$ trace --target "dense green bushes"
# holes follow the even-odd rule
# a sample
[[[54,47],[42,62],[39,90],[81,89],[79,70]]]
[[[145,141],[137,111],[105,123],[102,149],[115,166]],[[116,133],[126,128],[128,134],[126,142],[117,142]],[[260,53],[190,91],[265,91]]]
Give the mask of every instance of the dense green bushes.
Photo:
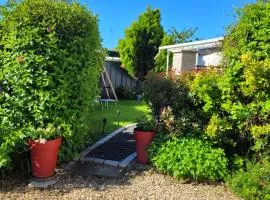
[[[84,144],[90,132],[87,123],[91,108],[92,102],[98,91],[98,79],[103,56],[98,28],[97,19],[90,11],[76,3],[69,4],[63,1],[43,0],[25,0],[15,5],[12,9],[6,9],[0,23],[0,44],[1,48],[0,57],[0,77],[1,89],[0,102],[1,106],[0,111],[1,131],[0,138],[0,168],[11,166],[11,157],[19,150],[24,148],[29,130],[45,129],[49,126],[60,129],[65,139],[61,149],[60,158],[65,159],[72,157]]]
[[[227,172],[234,175],[227,177],[228,185],[241,197],[248,199],[269,199],[269,187],[270,183],[269,176],[270,130],[270,47],[269,43],[270,19],[270,2],[259,1],[254,4],[250,4],[238,11],[239,17],[237,22],[229,28],[229,34],[225,38],[223,50],[224,58],[223,66],[218,69],[208,69],[198,73],[187,81],[181,81],[181,89],[177,87],[177,81],[173,81],[170,87],[170,93],[166,93],[167,104],[158,108],[161,114],[160,118],[164,128],[160,131],[167,134],[167,140],[161,140],[158,136],[151,148],[151,156],[154,166],[161,170],[177,177],[198,179],[194,177],[196,169],[204,169],[204,162],[210,163],[212,158],[222,159],[225,154],[215,154],[205,158],[202,162],[199,157],[197,160],[201,162],[192,161],[192,157],[198,157],[198,145],[201,149],[218,148],[225,152]],[[196,144],[190,140],[201,141],[202,139],[212,145],[205,148],[204,143]],[[174,80],[186,80],[183,75],[174,79]],[[205,174],[202,179],[210,178],[212,174]],[[224,167],[217,171],[225,172]],[[154,90],[159,91],[159,84]],[[195,139],[191,139],[185,136],[191,136]],[[172,104],[174,97],[176,104]],[[155,101],[152,105],[159,105]],[[181,153],[188,151],[188,155]],[[225,177],[224,173],[218,177]],[[183,170],[184,165],[189,167]],[[148,103],[152,103],[151,98]]]
[[[260,61],[251,60],[252,55],[246,54],[242,56],[241,63],[224,69],[224,73],[214,75],[214,78],[210,79],[211,73],[206,75],[202,74],[196,76],[192,86],[193,95],[199,99],[204,105],[204,111],[210,114],[210,120],[206,128],[205,133],[206,135],[217,142],[221,147],[225,148],[227,153],[232,154],[237,154],[243,156],[252,154],[250,147],[253,146],[253,150],[260,152],[269,150],[269,130],[267,130],[269,123],[270,111],[269,107],[270,95],[270,64],[268,60]],[[255,146],[252,145],[255,141]]]
[[[235,143],[235,150],[241,150],[241,154],[247,155],[253,164],[243,165],[241,169],[233,174],[228,180],[228,184],[236,194],[245,199],[270,199],[270,174],[269,167],[270,139],[270,61],[269,57],[270,49],[269,40],[270,22],[270,2],[257,1],[259,2],[252,4],[246,6],[238,12],[238,22],[232,26],[224,43],[224,59],[226,67],[222,82],[217,82],[222,93],[221,97],[222,101],[220,108],[224,115],[216,114],[216,123],[210,123],[210,132],[216,133],[212,130],[218,129],[219,131],[218,135],[222,134],[226,134],[224,129],[220,129],[220,125],[225,125],[220,121],[226,121],[226,129],[234,133],[240,142]],[[246,146],[239,143],[245,141]]]
[[[175,120],[179,122],[175,123],[175,125],[181,123],[187,125],[184,127],[182,126],[183,129],[188,126],[192,124],[196,124],[201,127],[205,119],[205,115],[202,115],[202,110],[200,106],[196,106],[193,98],[189,93],[189,86],[190,82],[194,79],[194,74],[186,74],[181,76],[177,76],[173,74],[170,74],[167,79],[165,73],[149,73],[146,77],[143,86],[144,98],[152,110],[153,113],[158,119],[160,122],[160,116],[163,109],[167,107],[171,108],[172,112],[175,117]]]
[[[269,200],[270,198],[270,165],[269,161],[265,160],[263,163],[259,163],[255,164],[249,163],[246,171],[242,169],[242,170],[235,172],[232,176],[228,178],[228,184],[232,189],[235,193],[244,198],[249,200],[256,199],[261,200],[261,199],[265,200]]]
[[[205,131],[206,135],[218,142],[220,146],[226,149],[227,154],[231,155],[236,154],[243,156],[252,156],[254,150],[257,156],[262,156],[262,152],[269,153],[269,134],[270,112],[270,63],[268,55],[269,53],[269,21],[270,2],[266,3],[259,2],[254,4],[248,5],[239,11],[239,20],[236,24],[232,26],[228,35],[225,39],[223,51],[225,64],[223,73],[211,72],[207,73],[207,75],[201,74],[197,76],[192,84],[192,92],[195,98],[204,105],[204,111],[210,114],[210,120]]]
[[[167,173],[175,177],[196,180],[208,180],[212,181],[224,179],[227,173],[227,160],[222,149],[215,148],[207,142],[203,140],[202,130],[204,129],[205,124],[208,120],[208,115],[203,113],[203,109],[202,105],[196,105],[196,102],[190,92],[190,86],[195,77],[195,74],[186,74],[179,76],[171,75],[167,78],[162,74],[151,73],[146,78],[144,85],[144,92],[145,98],[149,105],[152,109],[154,114],[158,116],[159,124],[159,133],[150,148],[150,159],[155,167],[162,172]]]
[[[153,164],[157,169],[161,171],[169,174],[177,178],[183,178],[197,180],[208,180],[212,181],[221,180],[226,177],[227,171],[227,160],[224,153],[222,149],[216,149],[211,147],[211,145],[198,139],[186,138],[172,138],[164,142],[160,143],[160,140],[156,140],[153,144],[150,149],[151,160]]]
[[[170,79],[166,79],[164,78],[164,74],[150,73],[146,76],[145,82],[144,80],[143,84],[143,88],[144,98],[147,103],[151,109],[153,115],[158,116],[160,115],[161,109],[167,106],[168,106],[172,90],[173,84],[171,80]]]
[[[119,86],[115,91],[118,98],[121,99],[134,99],[136,98],[136,94],[135,90],[130,89],[129,87]]]
[[[164,76],[152,74],[147,77],[145,83],[149,84],[144,88],[155,88],[144,91],[149,104],[159,105],[151,108],[159,112],[160,132],[167,134],[166,139],[159,136],[156,138],[150,148],[150,157],[153,164],[158,170],[179,178],[198,180],[220,180],[224,179],[226,175],[239,169],[245,171],[245,175],[252,177],[254,172],[250,167],[245,168],[245,164],[248,159],[259,160],[269,153],[269,82],[270,78],[269,73],[269,62],[267,59],[263,61],[255,61],[247,54],[242,57],[240,65],[229,67],[223,70],[211,69],[196,74],[184,75],[166,78]],[[267,178],[265,181],[265,187],[256,189],[257,185],[257,182],[246,183],[241,174],[236,173],[229,179],[232,183],[230,185],[241,196],[246,198],[245,194],[250,188],[255,194],[260,196],[267,194],[269,181]],[[160,88],[158,83],[165,82],[168,90],[160,89],[164,87],[163,84]],[[153,90],[161,92],[160,98],[155,98],[155,93]],[[220,149],[219,153],[209,151],[209,149]],[[221,162],[212,162],[212,158]],[[212,165],[216,171],[210,171]],[[256,185],[256,187],[251,188],[252,183]],[[208,173],[202,170],[208,168]],[[165,96],[166,104],[164,101],[163,96]],[[241,186],[237,187],[238,181]],[[210,142],[201,142],[206,140]],[[210,165],[206,167],[205,163]],[[203,161],[199,159],[203,157]]]
[[[270,8],[270,3],[260,0],[256,2],[258,3],[248,4],[243,8],[238,10],[237,15],[238,19],[237,19],[236,23],[231,25],[224,43],[224,54],[226,58],[226,64],[234,64],[238,62],[243,54],[247,52],[254,52],[253,59],[259,60],[263,60],[270,57],[270,43],[269,32],[270,22],[269,18]]]

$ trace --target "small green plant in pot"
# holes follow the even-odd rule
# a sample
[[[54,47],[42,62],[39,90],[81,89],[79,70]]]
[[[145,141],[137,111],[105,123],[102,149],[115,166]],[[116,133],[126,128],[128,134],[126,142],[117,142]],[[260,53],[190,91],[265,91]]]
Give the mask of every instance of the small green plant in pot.
[[[50,177],[54,175],[58,156],[59,148],[62,142],[62,136],[64,131],[63,127],[57,127],[52,124],[48,124],[45,128],[35,128],[31,127],[27,129],[27,134],[29,139],[28,142],[31,152],[31,158],[32,176],[39,179],[46,178]]]
[[[148,118],[147,116],[143,116],[138,122],[137,128],[134,129],[135,138],[136,146],[137,160],[141,163],[147,164],[149,161],[147,154],[147,149],[148,147],[151,143],[156,133],[156,123],[154,119],[152,118]]]

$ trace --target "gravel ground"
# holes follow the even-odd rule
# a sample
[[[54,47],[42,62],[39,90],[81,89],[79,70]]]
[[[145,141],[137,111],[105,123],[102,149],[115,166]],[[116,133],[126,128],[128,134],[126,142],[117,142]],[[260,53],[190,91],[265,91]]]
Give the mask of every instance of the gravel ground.
[[[237,198],[221,184],[212,185],[180,182],[168,176],[160,174],[143,165],[136,164],[133,168],[133,170],[128,172],[120,178],[104,178],[92,176],[85,178],[67,173],[60,169],[56,178],[59,181],[54,185],[47,189],[36,189],[28,187],[29,180],[21,178],[21,180],[14,179],[12,180],[0,180],[0,199],[13,199],[17,200],[38,199],[73,199],[77,200],[92,199],[155,199],[162,200],[160,199],[195,200],[195,199],[210,200],[214,199],[221,200],[236,200]]]

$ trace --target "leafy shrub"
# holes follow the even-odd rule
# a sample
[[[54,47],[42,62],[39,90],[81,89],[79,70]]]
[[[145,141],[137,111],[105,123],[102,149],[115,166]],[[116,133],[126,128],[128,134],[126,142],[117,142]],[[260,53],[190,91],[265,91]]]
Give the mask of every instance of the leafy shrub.
[[[224,45],[224,57],[228,64],[236,64],[240,59],[242,55],[248,52],[253,52],[253,58],[257,60],[263,60],[269,58],[270,52],[270,44],[269,32],[270,22],[269,18],[270,8],[270,1],[260,1],[252,4],[248,4],[241,9],[239,9],[237,13],[238,19],[235,24],[232,24],[229,28],[229,32],[225,38]]]
[[[269,154],[270,150],[270,137],[269,133],[270,115],[270,84],[269,33],[269,16],[270,2],[257,1],[257,3],[249,4],[239,11],[239,21],[235,24],[231,26],[228,36],[225,38],[223,51],[225,60],[222,70],[208,70],[200,72],[186,81],[183,76],[168,79],[169,84],[167,84],[169,89],[165,92],[161,90],[161,94],[166,97],[159,100],[154,98],[154,92],[149,99],[150,105],[161,105],[158,111],[163,108],[169,106],[173,114],[173,118],[170,117],[170,111],[161,117],[166,126],[173,124],[173,132],[180,132],[182,136],[187,136],[189,132],[198,137],[201,132],[205,133],[198,138],[206,138],[218,147],[223,149],[228,159],[228,166],[233,170],[243,167],[246,159],[253,157],[259,160],[263,157],[263,154]],[[177,142],[181,143],[181,139],[170,139],[171,135],[167,135],[165,141],[159,138],[159,143],[155,142],[151,148],[153,163],[160,170],[168,173],[177,177],[182,177],[186,174],[191,173],[190,177],[195,174],[194,169],[178,172],[183,165],[181,152],[184,151],[178,147]],[[155,85],[150,83],[152,89],[158,91],[159,85],[155,89]],[[158,83],[164,80],[154,79]],[[193,155],[192,149],[190,154]],[[151,93],[151,89],[147,90]]]
[[[225,63],[227,68],[222,82],[219,83],[222,93],[222,98],[223,102],[221,106],[223,110],[230,111],[225,114],[226,120],[231,129],[235,130],[241,141],[246,140],[253,146],[252,149],[256,151],[257,156],[261,157],[262,152],[270,152],[269,126],[270,120],[270,72],[270,64],[269,26],[270,22],[269,18],[270,8],[270,1],[257,1],[256,3],[248,4],[238,11],[238,21],[230,27],[227,37],[225,38],[223,50]],[[247,145],[246,151],[249,150],[250,145]],[[224,115],[219,117],[224,120]]]
[[[90,11],[76,3],[69,4],[64,1],[42,0],[23,0],[11,8],[5,8],[0,23],[0,82],[1,86],[0,95],[0,127],[0,168],[11,166],[11,155],[25,147],[25,141],[29,135],[29,127],[31,130],[46,129],[51,123],[55,127],[65,127],[63,134],[65,139],[61,149],[60,159],[66,159],[70,158],[85,145],[89,135],[88,119],[92,105],[92,101],[98,93],[98,82],[100,69],[102,65],[103,57],[97,19]]]
[[[191,86],[191,91],[193,96],[196,100],[197,105],[202,105],[205,112],[210,118],[205,130],[206,135],[224,149],[229,157],[237,154],[243,156],[249,156],[253,154],[255,149],[256,157],[261,156],[262,152],[270,152],[269,137],[270,109],[270,85],[269,36],[269,25],[270,21],[268,16],[270,8],[270,2],[264,2],[259,1],[256,3],[247,5],[238,11],[239,19],[229,30],[227,37],[225,38],[223,51],[226,62],[222,74],[211,70],[206,73],[199,73],[194,80]]]
[[[61,126],[56,127],[52,124],[48,124],[46,128],[41,128],[33,129],[33,127],[29,127],[29,128],[25,130],[26,137],[28,137],[32,139],[33,140],[46,140],[55,139],[63,136],[67,136],[68,134],[69,127],[65,127]]]
[[[219,82],[224,81],[224,75],[219,73],[215,70],[208,69],[205,71],[199,72],[194,80],[191,85],[191,94],[195,100],[196,104],[202,106],[205,115],[209,117],[208,121],[205,122],[206,126],[204,130],[204,134],[214,142],[218,144],[220,147],[224,148],[227,155],[232,156],[241,148],[237,148],[243,143],[237,144],[241,141],[240,139],[240,135],[237,129],[234,129],[233,126],[232,121],[227,118],[229,110],[225,109],[222,109],[222,105],[223,101],[222,96],[222,88],[219,87]]]
[[[156,128],[156,123],[154,119],[152,118],[154,117],[144,115],[144,116],[141,117],[138,121],[138,123],[136,129],[142,131],[146,131],[146,132],[150,131],[154,131]]]
[[[171,134],[175,132],[175,118],[173,114],[172,110],[169,106],[164,108],[163,108],[160,115],[160,122],[162,123],[159,123],[159,131],[163,131],[161,132],[166,133]]]
[[[161,73],[149,73],[146,77],[144,82],[143,83],[143,88],[144,98],[147,103],[150,107],[152,111],[153,115],[158,116],[160,115],[161,110],[165,107],[169,105],[170,98],[172,93],[173,83],[170,79],[165,78],[165,74]]]
[[[205,131],[206,135],[225,149],[227,154],[230,155],[238,154],[243,156],[252,153],[251,148],[255,142],[254,150],[258,153],[266,151],[269,151],[269,133],[268,126],[270,118],[270,106],[269,108],[270,90],[269,80],[270,74],[270,64],[268,59],[261,61],[257,61],[253,59],[252,53],[247,53],[241,56],[241,62],[225,69],[223,74],[210,72],[207,74],[198,74],[194,80],[191,87],[193,96],[197,99],[197,103],[202,104],[204,110],[207,115],[211,116]]]
[[[178,76],[172,79],[173,83],[172,93],[171,94],[169,104],[175,117],[175,129],[174,133],[189,136],[200,134],[209,118],[203,111],[201,104],[195,104],[195,98],[191,95],[190,88],[194,78],[195,78],[195,73],[186,73]]]
[[[196,105],[194,100],[190,93],[190,86],[192,81],[195,77],[193,73],[188,73],[180,75],[176,75],[172,73],[170,73],[167,79],[164,73],[150,73],[146,78],[144,82],[144,93],[145,99],[149,106],[151,107],[154,114],[158,118],[159,122],[166,123],[163,118],[164,110],[169,107],[172,117],[173,115],[174,120],[170,123],[170,127],[164,124],[167,127],[163,130],[170,134],[175,133],[173,134],[190,135],[197,134],[203,127],[208,118],[203,112],[201,105]]]
[[[189,90],[190,90],[188,85],[191,81],[187,79],[186,80],[186,75],[177,75],[179,76],[171,77],[170,77],[172,84],[172,89],[171,93],[169,97],[170,98],[169,105],[172,109],[175,116],[176,117],[183,117],[188,116],[189,113],[196,109],[192,99],[190,95],[189,97]]]
[[[118,98],[121,99],[135,99],[135,92],[133,92],[130,88],[122,86],[119,87],[115,89],[117,90],[115,91]]]
[[[165,173],[167,173],[177,178],[180,178],[196,180],[208,180],[213,181],[220,180],[224,179],[227,174],[227,160],[224,153],[222,149],[218,149],[214,148],[208,143],[198,139],[186,138],[178,138],[174,137],[167,140],[163,140],[159,138],[155,139],[153,143],[150,148],[150,158],[154,166],[159,170]]]
[[[207,70],[202,71],[198,73],[192,82],[190,87],[192,96],[195,100],[197,105],[203,105],[203,109],[206,113],[213,112],[213,110],[218,109],[220,108],[221,98],[221,91],[217,84],[219,79],[222,77],[220,73],[215,69],[208,68]]]
[[[255,199],[260,199],[269,200],[270,198],[270,162],[265,160],[263,163],[257,163],[255,164],[249,163],[247,167],[247,170],[240,170],[236,172],[231,176],[228,178],[227,183],[232,190],[238,195],[244,199],[250,200]]]

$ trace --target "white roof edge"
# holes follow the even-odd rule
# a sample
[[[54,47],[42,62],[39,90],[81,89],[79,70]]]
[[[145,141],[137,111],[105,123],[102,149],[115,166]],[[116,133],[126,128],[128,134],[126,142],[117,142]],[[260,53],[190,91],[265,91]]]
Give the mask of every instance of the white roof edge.
[[[120,58],[118,57],[112,57],[106,56],[105,59],[105,61],[110,61],[117,62],[121,62]]]
[[[203,40],[191,42],[178,44],[172,45],[170,45],[159,47],[159,50],[163,50],[175,48],[185,47],[190,46],[199,45],[211,43],[218,42],[224,40],[224,37],[217,37],[219,38],[215,38]]]

